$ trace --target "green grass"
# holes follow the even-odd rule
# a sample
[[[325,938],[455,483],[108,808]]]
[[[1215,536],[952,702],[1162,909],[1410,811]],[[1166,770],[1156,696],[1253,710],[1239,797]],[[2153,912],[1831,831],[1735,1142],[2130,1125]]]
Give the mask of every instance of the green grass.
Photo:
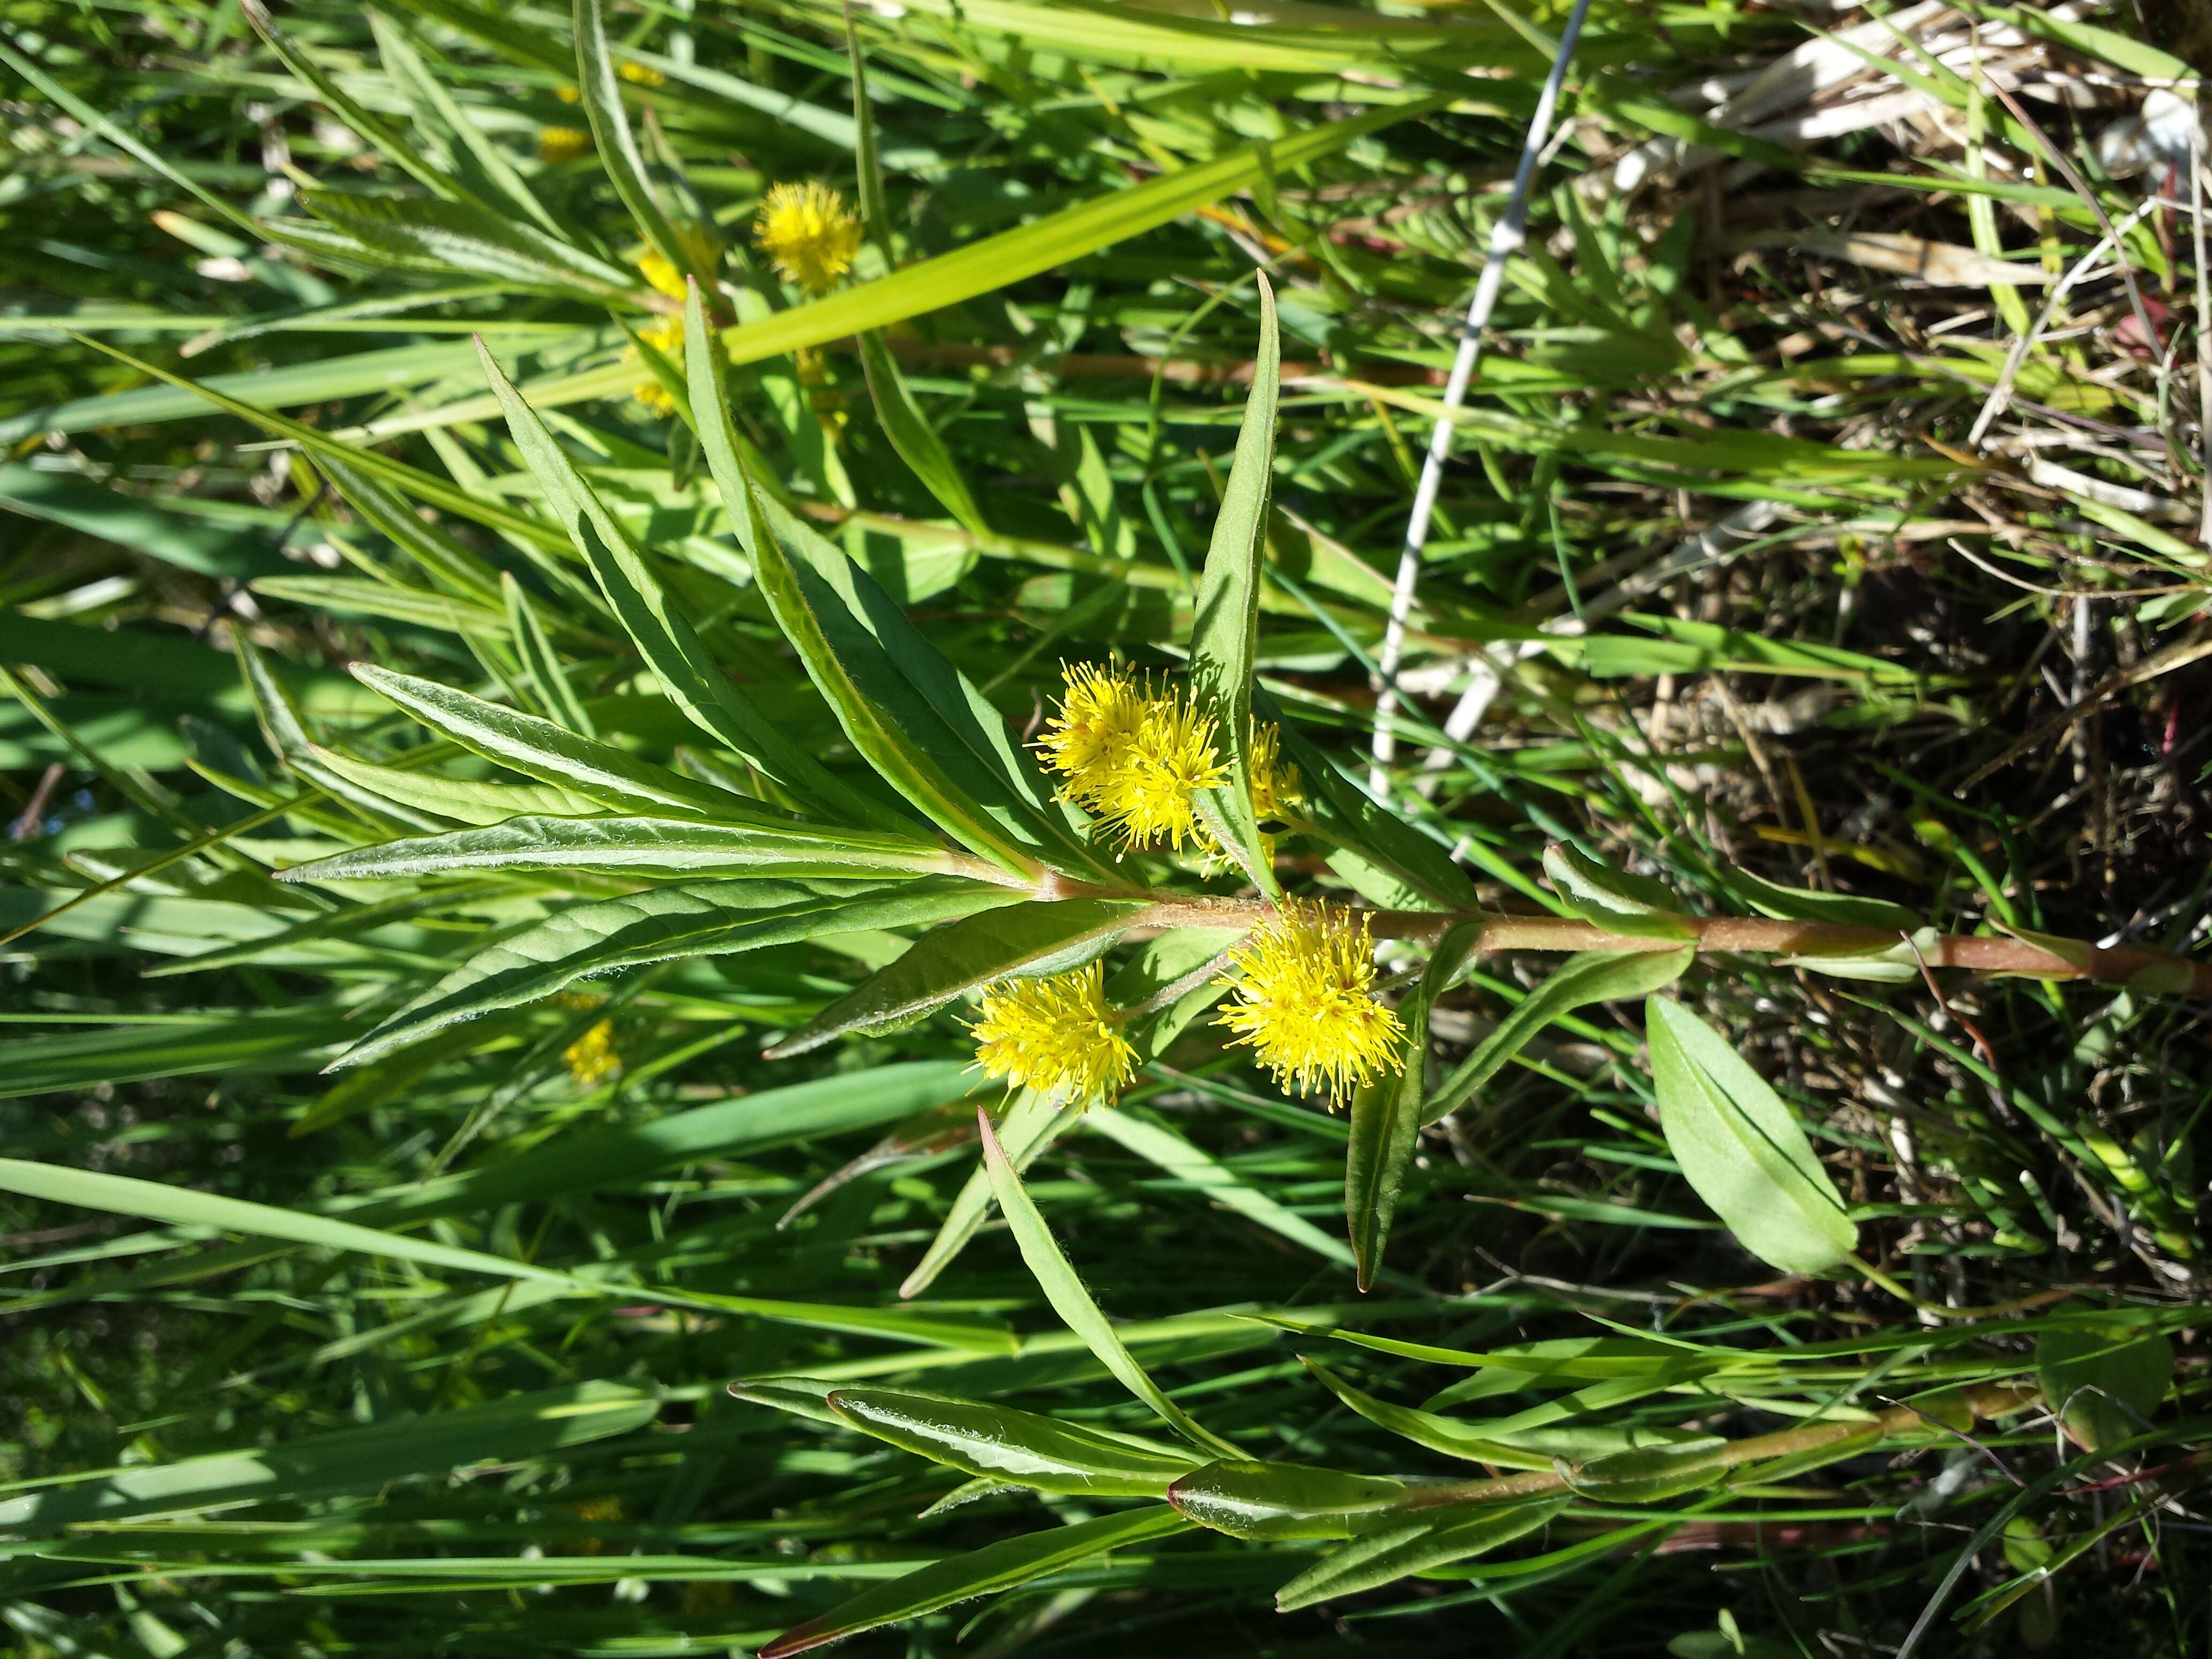
[[[1925,30],[1889,61],[1942,116],[1788,147],[1674,89],[1765,65],[1808,37],[1782,13],[1692,6],[1595,11],[1446,475],[1412,614],[1390,808],[1364,799],[1374,667],[1419,453],[1562,12],[1291,8],[1258,23],[1122,4],[857,8],[868,119],[856,120],[841,9],[819,3],[617,10],[602,62],[565,14],[446,0],[288,9],[273,46],[229,3],[131,9],[5,4],[9,151],[0,184],[0,797],[15,830],[0,878],[0,1615],[24,1653],[750,1653],[795,1628],[864,1627],[853,1652],[1507,1651],[1539,1656],[2204,1650],[2203,1006],[2156,952],[2203,951],[2206,675],[2191,219],[2110,163],[2142,85],[2189,73],[2122,21],[1986,12],[1981,50],[2029,82],[2093,70],[2105,102],[2076,112],[1967,79],[1963,25]],[[1340,1115],[1281,1091],[1191,996],[1131,1026],[1145,1064],[1113,1109],[1060,1113],[972,1069],[973,990],[1104,941],[1111,997],[1134,1006],[1206,961],[1272,884],[1373,908],[1416,1064]],[[1212,799],[1224,858],[1115,857],[1039,799],[1019,759],[1076,661],[1189,674],[1243,767],[1242,698],[1281,720],[1307,788],[1266,860],[1241,776]],[[778,283],[750,238],[764,190],[811,179],[870,204],[870,246],[826,297]],[[712,282],[689,344],[641,359],[633,339],[672,314],[634,271],[652,246]],[[1016,1462],[1052,1450],[1094,1473],[978,1483],[947,1413]],[[1917,283],[1856,233],[1942,243],[1978,286]],[[1622,153],[1671,137],[1727,158],[1611,192]],[[1483,652],[1503,682],[1477,726],[1443,731]],[[2112,225],[2124,255],[2066,288],[1990,279],[2069,272]],[[596,127],[594,153],[541,162],[541,130]],[[1407,1508],[1405,1482],[1462,1482],[1455,1506]],[[1642,996],[1678,999],[1656,1063]],[[1271,314],[1283,374],[1265,456]]]

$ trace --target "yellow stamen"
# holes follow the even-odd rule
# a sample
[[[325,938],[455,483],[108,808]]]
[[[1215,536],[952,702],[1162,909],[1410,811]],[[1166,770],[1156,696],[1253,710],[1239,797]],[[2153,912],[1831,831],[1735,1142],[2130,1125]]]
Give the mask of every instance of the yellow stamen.
[[[755,241],[782,278],[816,296],[827,293],[850,270],[862,243],[862,226],[836,191],[811,180],[803,184],[781,183],[766,192],[756,216]]]
[[[1281,1082],[1307,1094],[1325,1084],[1334,1102],[1395,1069],[1403,1034],[1401,1024],[1370,993],[1375,971],[1367,919],[1346,908],[1292,900],[1231,957],[1242,977],[1226,981],[1235,999],[1217,1018],[1237,1035],[1233,1042],[1252,1048],[1259,1061]]]
[[[1272,722],[1255,722],[1249,757],[1249,772],[1255,817],[1261,822],[1282,819],[1288,806],[1302,799],[1301,781],[1296,766],[1279,757],[1280,729]]]
[[[1007,980],[988,993],[970,1031],[976,1042],[977,1060],[988,1075],[1085,1104],[1111,1099],[1127,1083],[1135,1066],[1136,1054],[1121,1033],[1122,1015],[1105,1002],[1103,965],[1095,962],[1084,968],[1052,977]]]

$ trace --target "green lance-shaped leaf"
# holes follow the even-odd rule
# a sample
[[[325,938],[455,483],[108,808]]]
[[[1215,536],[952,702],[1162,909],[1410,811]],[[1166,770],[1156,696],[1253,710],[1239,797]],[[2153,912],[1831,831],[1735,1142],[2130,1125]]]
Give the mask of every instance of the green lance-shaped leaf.
[[[395,544],[434,580],[444,582],[488,608],[500,601],[499,573],[437,526],[425,521],[408,503],[385,484],[340,454],[325,452],[316,455],[311,464],[315,472],[372,527]]]
[[[1353,117],[1237,149],[1216,160],[1175,169],[1133,187],[1110,187],[1093,199],[804,304],[792,306],[732,330],[723,337],[731,363],[757,362],[948,307],[994,292],[1170,222],[1200,206],[1273,176],[1286,175],[1389,125],[1421,118],[1466,94],[1454,90],[1365,111]],[[566,374],[532,390],[538,407],[559,406],[618,392],[636,379],[636,365],[618,363]],[[363,428],[374,437],[486,418],[498,411],[488,396],[383,418]],[[255,221],[249,234],[268,234],[270,227]],[[1555,428],[1546,427],[1545,445],[1556,445]]]
[[[1444,933],[1419,983],[1398,1011],[1405,1032],[1397,1073],[1358,1089],[1351,1108],[1346,1171],[1346,1206],[1348,1233],[1356,1256],[1358,1288],[1367,1291],[1378,1271],[1405,1176],[1411,1163],[1423,1120],[1429,1017],[1433,1002],[1455,980],[1480,942],[1480,924],[1460,923]]]
[[[509,623],[509,631],[541,710],[554,722],[589,738],[598,737],[595,725],[576,695],[526,593],[511,573],[501,573],[501,597]]]
[[[951,453],[919,407],[878,333],[872,331],[860,335],[860,356],[870,395],[884,434],[896,451],[947,513],[972,534],[988,538],[993,534]]]
[[[257,578],[249,585],[253,593],[338,614],[379,617],[428,629],[460,635],[497,637],[507,632],[507,621],[499,611],[443,592],[431,592],[386,580],[295,575]]]
[[[1731,893],[1762,914],[1777,919],[1889,930],[1911,934],[1923,926],[1922,919],[1905,907],[1882,900],[1782,886],[1737,868],[1722,866],[1722,880]]]
[[[2037,1372],[2045,1399],[2070,1437],[2090,1452],[2142,1435],[2172,1385],[2174,1369],[2174,1347],[2166,1334],[2117,1322],[2106,1327],[2054,1328],[2039,1336],[2035,1352]]]
[[[1028,1267],[1059,1316],[1115,1378],[1189,1441],[1214,1456],[1240,1457],[1238,1448],[1206,1431],[1165,1395],[1135,1361],[1071,1267],[1012,1166],[991,1124],[987,1109],[978,1109],[979,1125],[991,1186]]]
[[[770,1060],[795,1056],[854,1031],[878,1032],[915,1019],[963,994],[1012,976],[1033,977],[1069,971],[1101,956],[1120,935],[1145,920],[1146,902],[1083,899],[1025,903],[1011,910],[965,919],[926,934],[904,953],[798,1030],[765,1051]]]
[[[495,210],[518,209],[556,237],[565,234],[500,148],[462,107],[422,58],[396,21],[373,9],[367,16],[382,64],[397,88],[410,98],[420,131],[433,118],[459,146],[447,145],[456,174],[477,198]]]
[[[1297,767],[1307,795],[1306,811],[1333,842],[1358,850],[1361,858],[1388,871],[1431,908],[1441,910],[1472,910],[1481,907],[1480,895],[1467,872],[1454,862],[1447,849],[1376,802],[1280,715],[1263,690],[1257,697],[1261,715],[1279,721],[1282,753]]]
[[[1557,1460],[1557,1472],[1576,1494],[1595,1501],[1625,1504],[1653,1503],[1717,1485],[1730,1469],[1729,1442],[1724,1437],[1707,1436],[1664,1445],[1632,1449],[1581,1462]]]
[[[1019,895],[996,885],[941,878],[910,883],[865,896],[823,896],[789,883],[760,880],[708,881],[664,887],[572,908],[478,952],[349,1051],[337,1065],[358,1065],[460,1021],[549,996],[580,977],[652,963],[711,955],[726,955],[804,940],[825,933],[922,925],[1016,900]]]
[[[854,112],[852,134],[854,154],[857,191],[863,223],[871,240],[876,242],[889,264],[891,256],[890,212],[884,190],[879,148],[872,104],[866,90],[864,54],[854,25],[850,0],[845,0],[842,18],[849,69]]]
[[[429,199],[355,196],[311,189],[301,193],[301,202],[318,220],[342,232],[377,263],[397,263],[402,269],[456,271],[490,278],[507,287],[634,304],[641,292],[636,281],[622,269],[574,249],[528,224],[498,217],[474,203]]]
[[[1150,1115],[1095,1104],[1080,1114],[1081,1127],[1103,1135],[1155,1164],[1182,1188],[1214,1206],[1242,1216],[1335,1263],[1354,1265],[1347,1247],[1264,1191],[1249,1184],[1227,1166]],[[1133,1043],[1141,1056],[1147,1054],[1158,1027],[1134,1031]],[[1116,994],[1109,983],[1109,998]]]
[[[1361,1536],[1284,1585],[1276,1596],[1278,1610],[1287,1613],[1331,1599],[1373,1589],[1407,1576],[1488,1553],[1542,1527],[1565,1508],[1571,1499],[1560,1498],[1474,1509],[1439,1510],[1436,1514]]]
[[[336,81],[278,31],[261,0],[240,0],[240,12],[289,70],[309,85],[315,94],[345,125],[436,197],[451,202],[465,194],[456,179],[432,165],[397,131],[347,94]]]
[[[1049,847],[1064,866],[1111,877],[1071,829],[1029,760],[1008,742],[1002,718],[905,617],[888,595],[842,552],[806,532],[765,498],[745,474],[696,290],[687,305],[686,358],[696,428],[726,511],[755,568],[757,589],[857,751],[899,793],[957,841],[1016,875],[1034,879],[1043,869],[1032,848]]]
[[[482,370],[499,398],[519,451],[544,491],[547,503],[587,562],[610,605],[671,697],[692,722],[792,790],[878,829],[901,827],[901,815],[842,784],[775,725],[724,674],[678,606],[672,601],[628,531],[603,503],[479,341]]]
[[[573,20],[580,98],[596,142],[597,152],[617,192],[646,242],[678,270],[690,270],[690,257],[657,198],[622,101],[621,83],[607,38],[600,0],[574,0]],[[711,272],[694,271],[700,281],[711,281]]]
[[[241,629],[231,634],[242,678],[266,743],[292,772],[318,789],[365,812],[371,823],[394,822],[424,831],[442,827],[434,817],[392,800],[320,763],[306,723],[306,717],[268,660]]]
[[[1791,1273],[1814,1273],[1845,1261],[1856,1246],[1857,1231],[1796,1119],[1768,1085],[1712,1029],[1678,1003],[1656,996],[1646,1000],[1647,1027],[1662,1131],[1689,1183],[1747,1250],[1773,1266]]]
[[[672,807],[719,820],[746,820],[763,812],[743,797],[698,782],[532,715],[501,707],[445,685],[358,662],[351,666],[355,677],[434,730],[472,752],[553,786],[574,790],[617,810],[647,812]]]
[[[1228,757],[1228,776],[1222,784],[1206,792],[1200,804],[1211,827],[1262,892],[1277,896],[1280,891],[1260,837],[1252,796],[1253,680],[1257,653],[1260,585],[1272,489],[1280,372],[1279,334],[1272,288],[1263,274],[1258,278],[1261,326],[1251,386],[1197,597],[1190,651],[1190,675],[1201,705],[1214,719]]]
[[[654,1420],[661,1405],[657,1393],[613,1382],[593,1381],[258,1446],[80,1474],[27,1493],[0,1499],[0,1528],[37,1535],[59,1532],[66,1527],[147,1513],[184,1514],[264,1502],[290,1503],[345,1492],[375,1492],[409,1477],[434,1476],[441,1481],[465,1467],[541,1459],[565,1449],[633,1431]]]
[[[550,785],[516,785],[448,778],[426,770],[410,770],[360,761],[317,746],[307,750],[318,764],[383,800],[416,812],[427,812],[465,824],[489,825],[524,814],[550,814],[563,817],[588,816],[600,811],[598,803]]]
[[[1673,983],[1695,958],[1694,945],[1668,950],[1623,952],[1584,952],[1568,958],[1522,1000],[1451,1073],[1425,1104],[1423,1121],[1433,1122],[1463,1106],[1545,1026],[1581,1007],[1596,1003],[1644,996]]]
[[[839,1418],[869,1434],[933,1461],[980,1476],[1048,1492],[1109,1497],[1162,1497],[1197,1461],[1187,1452],[1017,1409],[921,1391],[841,1388],[827,1395],[826,1404]]]
[[[653,817],[501,816],[482,828],[404,839],[350,850],[279,872],[279,879],[292,881],[390,880],[483,871],[592,871],[664,878],[708,874],[842,878],[959,873],[960,856],[925,842],[860,830],[821,830],[804,824],[729,824]],[[462,812],[441,803],[436,809],[459,817]]]
[[[866,1631],[917,1617],[951,1604],[1017,1586],[1115,1549],[1189,1529],[1191,1523],[1164,1504],[1103,1516],[1054,1529],[1025,1534],[933,1563],[887,1584],[867,1590],[827,1613],[801,1624],[759,1650],[758,1659],[783,1659]]]
[[[1545,849],[1543,865],[1555,890],[1574,915],[1613,933],[1635,936],[1674,939],[1694,937],[1696,930],[1680,910],[1680,902],[1661,882],[1619,872],[1556,842]]]
[[[946,1211],[938,1231],[921,1259],[900,1286],[900,1297],[909,1300],[925,1291],[974,1238],[988,1216],[994,1201],[992,1180],[988,1161],[979,1158]],[[1015,1094],[1000,1123],[1001,1141],[1017,1173],[1025,1171],[1037,1157],[1078,1126],[1083,1115],[1068,1111],[1055,1097],[1024,1088]]]
[[[1201,1526],[1242,1539],[1267,1540],[1351,1537],[1376,1526],[1406,1499],[1409,1488],[1401,1481],[1299,1465],[1249,1460],[1218,1460],[1182,1474],[1167,1492],[1168,1501],[1181,1513]]]

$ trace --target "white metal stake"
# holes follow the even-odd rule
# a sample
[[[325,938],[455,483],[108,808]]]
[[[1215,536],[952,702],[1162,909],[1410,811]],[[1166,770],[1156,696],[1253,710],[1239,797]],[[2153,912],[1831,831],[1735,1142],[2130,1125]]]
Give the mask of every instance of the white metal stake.
[[[1507,260],[1524,245],[1529,191],[1545,148],[1558,97],[1589,9],[1589,0],[1575,0],[1529,127],[1505,210],[1495,224],[1444,394],[1443,410],[1435,426],[1418,483],[1374,681],[1376,700],[1370,791],[1380,799],[1387,795],[1386,768],[1395,757],[1395,743],[1390,723],[1398,702],[1396,682],[1407,622],[1417,586],[1420,562],[1453,432],[1452,415],[1461,406],[1480,355],[1480,337],[1498,301]]]

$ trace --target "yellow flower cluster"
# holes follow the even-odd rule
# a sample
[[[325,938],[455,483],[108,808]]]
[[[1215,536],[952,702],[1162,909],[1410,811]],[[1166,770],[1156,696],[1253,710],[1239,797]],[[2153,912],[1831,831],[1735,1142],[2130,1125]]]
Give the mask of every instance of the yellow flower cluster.
[[[681,316],[662,316],[638,330],[640,338],[680,366],[684,360],[684,325]],[[684,273],[659,252],[647,252],[638,261],[639,270],[652,289],[669,298],[683,300],[686,294]],[[649,376],[632,387],[632,396],[657,416],[665,418],[675,411],[675,399],[659,379]]]
[[[1136,1053],[1122,1035],[1123,1015],[1104,1000],[1103,964],[1095,962],[1080,969],[1049,977],[1009,980],[986,993],[978,1018],[969,1028],[977,1047],[977,1060],[987,1075],[1084,1104],[1109,1099],[1125,1086],[1135,1066]]]
[[[1140,686],[1128,671],[1081,665],[1063,669],[1065,689],[1059,710],[1045,729],[1038,745],[1052,769],[1062,775],[1061,796],[1101,819],[1131,850],[1165,844],[1179,851],[1187,842],[1218,851],[1199,814],[1196,795],[1224,781],[1229,772],[1216,750],[1214,720],[1171,687],[1155,691],[1148,677]],[[1263,723],[1255,729],[1250,762],[1255,814],[1263,821],[1278,817],[1297,792],[1297,773],[1280,760],[1279,731]]]
[[[580,1087],[591,1088],[620,1073],[623,1065],[614,1042],[612,1024],[606,1019],[598,1020],[563,1051],[562,1058],[574,1081]]]
[[[1326,1088],[1331,1104],[1397,1069],[1405,1031],[1401,1023],[1372,993],[1375,969],[1369,924],[1357,911],[1324,902],[1290,900],[1230,957],[1236,975],[1216,981],[1231,993],[1231,1002],[1217,1017],[1280,1083],[1307,1094]],[[1129,1013],[1105,1001],[1103,965],[1095,963],[1069,974],[1004,981],[987,994],[971,1030],[981,1069],[993,1077],[1085,1103],[1113,1099],[1133,1075],[1137,1055],[1122,1030]]]
[[[830,291],[851,268],[862,244],[862,225],[837,191],[814,181],[801,184],[784,183],[772,187],[763,198],[756,217],[755,240],[781,278],[817,297]]]
[[[592,152],[594,147],[592,137],[587,131],[572,126],[557,125],[541,128],[537,136],[536,151],[539,161],[550,165],[578,159]]]
[[[1324,1083],[1337,1099],[1394,1069],[1404,1031],[1401,1023],[1371,993],[1374,973],[1371,938],[1367,921],[1346,908],[1291,900],[1231,957],[1240,976],[1226,982],[1234,999],[1218,1018],[1278,1080],[1308,1093]]]

